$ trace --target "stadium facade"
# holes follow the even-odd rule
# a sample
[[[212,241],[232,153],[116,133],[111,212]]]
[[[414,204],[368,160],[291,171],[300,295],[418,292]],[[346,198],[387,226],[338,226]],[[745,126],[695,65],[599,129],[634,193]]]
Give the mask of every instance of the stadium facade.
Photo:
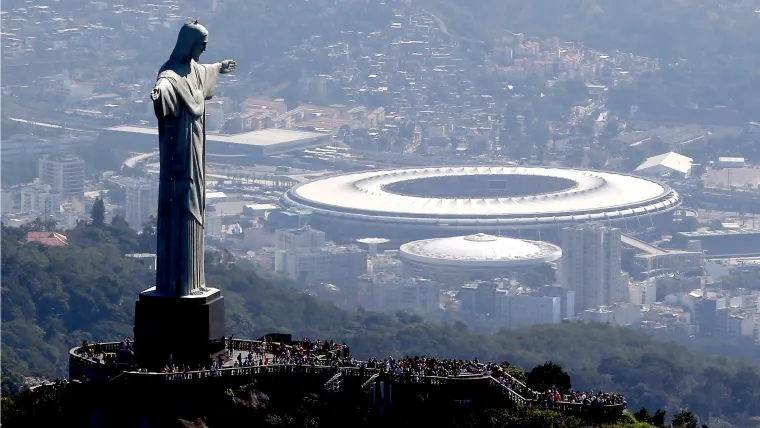
[[[484,233],[542,238],[540,234],[554,235],[563,227],[586,222],[599,222],[630,231],[662,226],[672,221],[672,214],[683,203],[678,193],[666,185],[654,180],[620,173],[560,168],[512,166],[444,166],[364,171],[326,176],[295,186],[283,195],[280,202],[284,207],[307,210],[313,213],[310,221],[313,227],[326,231],[333,239],[354,238],[372,235],[405,240]]]

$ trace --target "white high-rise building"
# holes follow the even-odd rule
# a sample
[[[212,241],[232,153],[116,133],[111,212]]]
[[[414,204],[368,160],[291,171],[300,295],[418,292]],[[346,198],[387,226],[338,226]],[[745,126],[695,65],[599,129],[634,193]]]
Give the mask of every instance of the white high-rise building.
[[[322,250],[314,250],[303,248],[289,248],[291,249],[275,251],[275,270],[289,276],[297,281],[302,285],[310,285],[330,282],[330,254]]]
[[[204,218],[204,236],[216,239],[222,240],[224,237],[223,229],[222,216],[213,206],[209,205],[206,208]]]
[[[149,179],[139,180],[135,179],[126,184],[125,219],[130,226],[137,231],[142,230],[143,225],[149,220],[151,215],[155,215],[157,211],[158,199],[158,179]]]
[[[75,228],[80,218],[83,213],[78,212],[75,208],[71,203],[65,203],[60,205],[60,212],[56,218],[59,229],[67,230]]]
[[[20,208],[21,212],[34,212],[52,215],[60,210],[60,195],[52,189],[50,185],[40,183],[38,178],[31,187],[24,189],[21,194]]]
[[[542,295],[531,290],[510,293],[505,290],[497,290],[497,299],[503,300],[497,303],[499,307],[496,315],[510,328],[516,328],[544,324],[559,324],[562,320],[562,298]]]
[[[312,229],[308,226],[302,228],[292,229],[278,229],[275,233],[275,249],[278,251],[301,248],[306,249],[316,249],[324,247],[326,243],[325,232]]]
[[[406,278],[393,275],[381,274],[371,280],[370,289],[371,309],[379,311],[389,311],[404,310],[422,313],[427,313],[440,309],[440,296],[443,285],[438,282],[421,278]]]
[[[78,198],[80,199],[84,197],[85,165],[84,160],[72,155],[60,155],[56,156],[45,156],[39,159],[38,164],[38,177],[41,184],[49,185],[54,192],[58,193],[61,199]]]
[[[635,282],[628,285],[629,300],[631,304],[640,305],[653,305],[656,301],[656,283],[654,277],[642,282]]]
[[[330,266],[330,282],[336,285],[354,288],[356,287],[358,277],[367,273],[367,263],[368,257],[366,251],[354,245],[344,246],[331,246],[323,248],[329,254]]]
[[[561,238],[562,255],[560,272],[562,285],[568,289],[574,291],[575,301],[575,314],[585,311],[586,309],[609,305],[627,299],[627,287],[622,287],[621,264],[621,252],[622,248],[621,233],[619,229],[607,227],[600,224],[588,224],[562,229]]]

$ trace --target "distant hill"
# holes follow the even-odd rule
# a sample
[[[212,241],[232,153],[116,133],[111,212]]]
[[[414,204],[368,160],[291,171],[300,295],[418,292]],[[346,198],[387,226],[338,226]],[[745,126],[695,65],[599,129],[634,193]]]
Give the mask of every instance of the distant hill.
[[[697,60],[696,56],[715,54],[736,55],[757,55],[760,42],[748,32],[757,22],[751,2],[723,2],[716,0],[641,0],[633,2],[623,2],[615,0],[537,0],[526,2],[515,0],[486,0],[473,3],[459,0],[421,0],[420,4],[443,19],[451,31],[463,36],[489,41],[506,31],[521,32],[528,37],[534,36],[543,38],[558,36],[564,41],[582,42],[588,47],[606,50],[618,50],[644,56],[659,57],[669,62],[680,58]]]
[[[760,67],[760,39],[754,36],[757,23],[756,3],[748,1],[687,0],[647,0],[629,1],[607,0],[486,0],[475,2],[456,0],[420,0],[416,3],[443,19],[452,34],[484,41],[486,50],[491,50],[493,39],[509,31],[543,39],[556,36],[562,41],[582,43],[586,47],[612,53],[616,51],[659,59],[662,72],[610,92],[610,98],[615,98],[612,109],[621,113],[620,106],[639,105],[641,114],[649,114],[661,120],[697,123],[711,116],[709,110],[717,106],[739,117],[738,122],[751,120],[760,107],[760,96],[755,89],[758,84],[757,71]],[[708,111],[700,116],[689,111],[695,106]]]
[[[570,324],[540,326],[488,335],[474,334],[461,322],[442,325],[425,322],[421,317],[402,313],[392,316],[363,311],[348,312],[289,288],[285,282],[263,278],[230,262],[226,257],[210,254],[207,258],[207,281],[221,288],[225,294],[228,330],[237,337],[254,338],[273,331],[290,332],[296,337],[327,338],[348,342],[356,357],[421,355],[489,361],[506,361],[525,369],[550,360],[562,365],[571,375],[575,389],[612,391],[627,394],[630,408],[666,408],[671,414],[685,407],[702,418],[719,417],[744,424],[758,413],[759,366],[725,358],[708,356],[680,346],[655,340],[647,334],[599,324],[590,325]],[[124,258],[123,253],[139,251],[141,247],[136,233],[123,225],[96,227],[87,225],[69,232],[69,246],[53,248],[24,243],[24,234],[15,229],[2,227],[2,349],[4,394],[17,391],[17,374],[54,378],[66,376],[68,348],[80,344],[84,338],[91,342],[118,340],[131,334],[135,298],[154,281],[152,272]]]

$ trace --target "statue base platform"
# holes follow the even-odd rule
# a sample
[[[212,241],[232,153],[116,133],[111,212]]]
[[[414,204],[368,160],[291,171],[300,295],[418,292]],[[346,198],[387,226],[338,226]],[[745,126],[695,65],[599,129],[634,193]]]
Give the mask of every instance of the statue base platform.
[[[220,290],[209,288],[201,294],[181,297],[158,294],[153,287],[141,293],[135,307],[135,325],[134,329],[135,355],[139,367],[158,370],[170,364],[181,365],[185,364],[196,370],[199,365],[208,368],[212,358],[224,351],[225,323],[224,302]]]

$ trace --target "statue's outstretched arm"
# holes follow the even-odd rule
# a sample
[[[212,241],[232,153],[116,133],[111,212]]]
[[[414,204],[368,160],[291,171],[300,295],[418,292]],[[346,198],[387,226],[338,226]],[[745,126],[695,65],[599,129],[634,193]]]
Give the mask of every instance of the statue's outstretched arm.
[[[205,64],[201,64],[198,70],[202,73],[201,78],[203,83],[204,99],[209,100],[213,98],[217,84],[219,75],[231,73],[236,67],[235,61],[230,60],[226,60],[219,63]]]
[[[222,74],[232,73],[236,68],[236,62],[233,60],[225,60],[220,63],[220,68],[219,72]]]

